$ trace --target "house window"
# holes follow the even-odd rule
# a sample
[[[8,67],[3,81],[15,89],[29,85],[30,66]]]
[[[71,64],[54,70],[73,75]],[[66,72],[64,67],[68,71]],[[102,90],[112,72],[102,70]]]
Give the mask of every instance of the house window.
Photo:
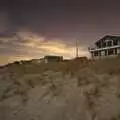
[[[95,55],[93,54],[95,53],[91,52],[92,57]]]
[[[105,56],[105,51],[101,51],[101,56]]]
[[[117,48],[114,49],[115,55],[117,55]]]
[[[99,51],[99,56],[101,56],[101,51]]]
[[[113,43],[114,45],[118,45],[118,41],[116,40],[114,40]]]
[[[103,47],[106,47],[106,42],[104,42],[103,45]]]
[[[108,55],[113,55],[114,53],[113,54],[113,49],[109,49],[108,51]]]
[[[98,56],[98,51],[95,51],[94,54],[94,56]]]
[[[105,50],[105,56],[107,56],[107,50]]]
[[[102,46],[101,42],[98,42],[97,45],[98,48],[101,48]]]
[[[108,46],[112,46],[112,41],[108,41]]]

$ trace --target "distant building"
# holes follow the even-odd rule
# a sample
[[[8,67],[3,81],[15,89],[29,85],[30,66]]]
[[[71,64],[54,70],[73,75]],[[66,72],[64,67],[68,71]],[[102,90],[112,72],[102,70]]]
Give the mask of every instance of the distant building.
[[[44,59],[45,64],[46,63],[53,62],[59,62],[63,61],[63,56],[45,56]]]
[[[32,58],[31,63],[35,64],[39,64],[43,62],[45,60],[42,58],[38,59],[33,59]]]
[[[85,56],[81,57],[78,57],[73,60],[84,62],[84,61],[88,61],[88,58]]]
[[[90,47],[89,50],[90,54],[91,52],[91,56],[93,59],[97,59],[109,57],[114,57],[119,55],[120,53],[120,36],[114,36],[108,35],[106,36],[105,36],[101,39],[96,42],[95,43],[94,47]]]
[[[63,62],[68,62],[72,59],[64,59]]]

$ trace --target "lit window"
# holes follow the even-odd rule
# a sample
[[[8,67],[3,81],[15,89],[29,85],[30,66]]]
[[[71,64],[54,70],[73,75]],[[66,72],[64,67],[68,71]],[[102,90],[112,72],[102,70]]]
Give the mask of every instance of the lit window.
[[[112,46],[112,42],[110,41],[108,41],[108,46]]]

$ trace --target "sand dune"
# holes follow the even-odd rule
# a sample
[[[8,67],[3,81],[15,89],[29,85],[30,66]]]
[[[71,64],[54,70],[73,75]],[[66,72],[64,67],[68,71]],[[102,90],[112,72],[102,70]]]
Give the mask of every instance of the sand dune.
[[[22,65],[16,65],[8,66],[4,68],[0,68],[0,120],[119,120],[120,118],[120,65],[119,58],[113,59],[94,61],[90,61],[86,63],[82,63],[79,61],[75,61],[63,63],[58,64],[58,63],[53,64],[39,65],[30,64]]]

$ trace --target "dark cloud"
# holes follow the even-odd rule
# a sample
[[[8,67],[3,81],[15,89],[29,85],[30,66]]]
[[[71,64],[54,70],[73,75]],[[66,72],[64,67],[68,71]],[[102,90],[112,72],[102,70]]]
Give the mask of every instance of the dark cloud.
[[[11,29],[15,29],[15,30],[20,27],[25,27],[25,26],[31,29],[36,32],[40,33],[46,36],[55,37],[67,37],[75,36],[74,32],[75,33],[87,32],[93,32],[97,30],[99,33],[99,29],[101,29],[105,31],[108,31],[107,27],[111,26],[113,29],[114,25],[116,28],[116,23],[119,23],[120,16],[118,11],[120,10],[119,4],[119,0],[89,0],[91,1],[85,0],[36,0],[12,0],[6,3],[9,15],[9,18]],[[73,33],[73,35],[70,34]]]

